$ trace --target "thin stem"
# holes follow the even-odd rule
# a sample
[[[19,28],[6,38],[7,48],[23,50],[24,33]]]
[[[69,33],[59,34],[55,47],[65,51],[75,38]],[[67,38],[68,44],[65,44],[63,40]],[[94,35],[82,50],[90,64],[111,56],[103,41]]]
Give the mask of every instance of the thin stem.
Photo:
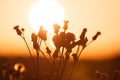
[[[63,68],[62,68],[60,77],[61,79],[59,80],[62,80],[64,74],[65,68],[67,64],[67,59],[65,62],[64,60]]]
[[[42,38],[39,43],[39,51],[40,51],[47,62],[49,64],[50,64],[49,61],[44,53],[40,48],[42,42]],[[44,40],[44,42],[45,42],[45,41]],[[46,44],[45,43],[45,45],[46,45]]]
[[[37,80],[40,80],[39,71],[39,52],[40,51],[36,50],[37,56]]]
[[[93,40],[89,42],[86,46],[86,47],[82,48],[82,49],[78,55],[78,60],[80,56],[83,51],[89,44],[90,46],[90,42],[91,44]],[[76,64],[76,62],[74,62],[72,69],[72,70],[68,79],[69,80],[71,80],[71,77],[73,73],[74,68]],[[78,52],[79,47],[78,45],[77,52]]]
[[[76,53],[77,55],[79,53],[80,45],[78,45]]]
[[[53,60],[51,55],[49,53],[49,56],[53,64],[54,65],[52,66],[51,66],[53,69],[53,66],[55,67],[55,72],[56,70],[56,68],[54,60]],[[44,41],[46,48],[47,46],[46,41]],[[47,59],[47,58],[46,57],[46,59]]]
[[[93,41],[92,39],[86,46],[90,45]]]
[[[74,62],[74,64],[73,64],[71,72],[68,78],[68,80],[72,80],[71,79],[74,69],[75,65],[76,65],[76,62]]]
[[[55,71],[54,70],[53,66],[52,66],[44,53],[40,48],[39,50],[42,54],[46,61],[49,65],[51,69],[51,72]],[[54,61],[52,59],[51,55],[49,55],[53,63],[53,65],[55,65]],[[45,44],[47,47],[46,43]],[[44,40],[44,42],[45,42],[45,41]]]
[[[40,48],[42,41],[42,39],[39,39],[38,42],[39,49]]]
[[[24,40],[27,47],[30,54],[31,59],[32,58],[32,54],[28,45],[25,38],[22,39]]]
[[[42,50],[40,49],[38,50],[41,52],[48,64],[50,64],[49,61]]]
[[[49,53],[49,56],[53,64],[52,67],[54,67],[55,72],[57,72],[57,71],[56,68],[57,70],[54,59],[52,59],[52,57]]]
[[[78,60],[81,54],[85,48],[82,48],[82,49],[78,55]]]
[[[62,59],[64,50],[64,46],[62,49],[62,55],[61,53],[59,64],[58,63],[57,75],[59,78],[59,73],[61,69]],[[60,76],[62,75],[61,73]]]
[[[32,63],[34,70],[35,73],[35,64],[33,59],[32,54],[29,47],[25,38],[25,37],[20,36],[23,38],[23,39],[26,45],[29,52]]]
[[[80,56],[84,49],[93,42],[93,40],[89,42],[86,46],[85,48],[84,46],[78,55],[78,60]]]
[[[72,70],[68,78],[68,80],[71,80],[72,75],[76,64],[76,62],[74,62],[73,65]],[[79,50],[79,47],[81,46],[78,45],[77,51],[76,51],[78,55],[78,59],[79,59],[80,56],[84,49],[83,47],[82,49],[79,54],[78,54]]]

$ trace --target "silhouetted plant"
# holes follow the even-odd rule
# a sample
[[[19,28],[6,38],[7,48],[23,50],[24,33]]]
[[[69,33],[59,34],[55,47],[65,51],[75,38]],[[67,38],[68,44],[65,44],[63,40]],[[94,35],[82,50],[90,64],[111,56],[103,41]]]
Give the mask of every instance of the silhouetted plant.
[[[101,32],[97,32],[92,38],[94,40],[96,40],[98,36],[99,34],[100,36]]]
[[[19,36],[21,36],[22,33],[21,30],[20,30],[18,25],[17,24],[14,28]]]
[[[33,43],[33,47],[36,51],[37,57],[37,80],[40,80],[39,67],[40,67],[39,64],[39,56],[40,52],[42,54],[44,58],[47,62],[50,67],[51,71],[50,70],[50,74],[54,74],[53,78],[52,79],[54,78],[56,80],[63,80],[63,76],[65,75],[64,73],[67,63],[70,59],[70,55],[72,55],[73,59],[73,66],[71,70],[70,74],[67,80],[71,80],[71,79],[76,63],[78,63],[79,59],[80,56],[83,51],[91,42],[96,40],[97,38],[97,37],[102,33],[98,32],[93,36],[91,41],[88,44],[88,38],[86,36],[87,28],[84,28],[82,32],[79,37],[79,40],[75,41],[75,37],[76,37],[74,33],[70,32],[67,32],[68,26],[68,22],[70,21],[65,20],[64,23],[63,27],[63,31],[59,32],[60,27],[61,28],[58,24],[54,24],[53,26],[55,35],[54,33],[54,36],[52,38],[53,44],[54,42],[55,50],[54,49],[53,54],[52,52],[48,46],[46,42],[47,40],[47,31],[42,27],[44,26],[40,26],[40,30],[39,30],[38,34],[33,33],[31,34],[31,38]],[[22,40],[23,38],[25,42],[31,57],[32,60],[32,55],[28,45],[25,39],[24,34],[24,28],[20,28],[22,29],[20,30],[18,25],[14,27],[14,28],[19,36],[21,36]],[[41,43],[44,42],[45,46],[45,50],[46,52],[43,51],[43,48],[41,51]],[[74,53],[72,53],[72,49],[76,47],[74,46],[77,46],[76,52]],[[50,60],[48,60],[47,55],[49,55]],[[54,62],[58,61],[58,64],[57,64]],[[49,62],[52,61],[52,63]],[[48,54],[45,54],[46,53]],[[33,63],[34,65],[34,62]]]
[[[38,33],[38,37],[45,41],[47,40],[47,34],[46,36],[47,32],[47,31],[43,29],[43,27],[41,25],[39,32]]]
[[[119,80],[120,78],[120,71],[116,70],[115,70],[113,74],[110,76],[109,74],[98,71],[96,71],[96,77],[101,80],[110,80],[108,79],[113,80]]]
[[[14,26],[14,30],[16,30],[17,34],[23,39],[26,45],[29,52],[32,63],[34,71],[35,73],[35,65],[32,55],[31,51],[27,42],[25,38],[24,33],[25,29],[23,28],[19,29],[19,25],[15,25],[17,26]]]
[[[6,80],[8,78],[8,74],[7,71],[8,67],[7,64],[4,64],[2,67],[2,80]]]
[[[33,42],[33,48],[37,50],[39,49],[39,47],[37,41],[38,36],[34,33],[32,33],[31,38]]]
[[[55,24],[53,25],[54,29],[54,33],[58,34],[60,26],[57,24]]]
[[[24,80],[25,76],[24,72],[25,74],[25,70],[22,70],[20,69],[24,67],[19,65],[18,64],[18,68],[17,66],[15,70],[14,66],[11,66],[10,64],[10,66],[6,64],[4,66],[3,64],[2,76],[0,76],[2,80]],[[16,71],[16,69],[17,69],[17,70]]]

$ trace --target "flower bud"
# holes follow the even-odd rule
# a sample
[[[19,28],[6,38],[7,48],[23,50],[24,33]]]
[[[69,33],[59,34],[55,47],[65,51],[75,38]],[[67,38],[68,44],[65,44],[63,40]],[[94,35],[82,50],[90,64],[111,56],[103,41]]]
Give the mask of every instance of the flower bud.
[[[80,39],[83,40],[84,40],[86,32],[87,32],[87,28],[84,28],[80,36]]]
[[[66,20],[64,21],[64,25],[63,29],[66,30],[68,29],[68,22],[70,21]]]
[[[34,33],[32,33],[31,38],[33,42],[33,48],[37,50],[39,49],[39,47],[37,41],[37,35]]]
[[[19,36],[20,35],[22,34],[21,30],[20,30],[18,25],[14,26],[14,28]]]
[[[100,36],[101,32],[97,32],[92,38],[94,40],[96,40],[98,36],[99,34]]]
[[[38,31],[38,35],[42,40],[46,41],[47,39],[47,31],[43,29],[43,27],[41,25],[39,32]]]
[[[77,54],[75,53],[72,54],[74,62],[77,62],[78,60]]]
[[[57,24],[55,24],[53,25],[54,29],[54,33],[58,33],[59,31],[60,26]]]

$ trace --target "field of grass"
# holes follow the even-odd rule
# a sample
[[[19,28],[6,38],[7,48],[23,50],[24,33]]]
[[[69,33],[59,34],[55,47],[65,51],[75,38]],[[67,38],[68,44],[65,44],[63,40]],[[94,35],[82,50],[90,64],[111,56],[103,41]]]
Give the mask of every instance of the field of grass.
[[[107,60],[99,61],[82,60],[79,61],[76,65],[73,71],[73,75],[71,76],[71,80],[103,80],[104,75],[108,78],[105,80],[115,80],[115,79],[114,79],[115,72],[116,72],[120,73],[120,63],[120,57],[118,57],[116,58]],[[4,79],[3,78],[3,69],[6,69],[7,73],[6,74],[10,73],[10,69],[14,67],[13,66],[17,63],[21,63],[24,64],[25,68],[26,69],[24,73],[24,77],[21,80],[35,80],[35,74],[36,76],[35,69],[34,70],[32,66],[31,63],[32,65],[30,58],[16,57],[12,58],[2,57],[0,59],[0,80],[6,80]],[[48,64],[47,63],[44,59],[40,58],[40,66],[39,64],[40,72],[40,79],[43,80],[51,80],[49,79],[54,80],[51,78],[55,75],[53,73],[53,75],[49,73],[51,69],[50,70],[50,65]],[[68,78],[70,71],[71,73],[72,64],[73,66],[72,62],[69,62],[66,66],[63,77],[63,80],[66,80]],[[101,76],[97,75],[98,72],[102,73],[101,74]],[[116,79],[117,80],[120,80],[120,74],[119,75],[118,79]],[[57,65],[57,61],[55,64]],[[36,60],[35,57],[34,60]],[[4,66],[5,64],[6,66],[6,67]],[[21,79],[17,79],[19,80]],[[35,66],[36,68],[36,65]]]

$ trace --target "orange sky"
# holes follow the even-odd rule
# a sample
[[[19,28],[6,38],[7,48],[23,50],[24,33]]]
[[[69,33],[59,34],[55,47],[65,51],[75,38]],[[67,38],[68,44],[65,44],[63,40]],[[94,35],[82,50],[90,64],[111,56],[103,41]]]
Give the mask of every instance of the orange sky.
[[[61,3],[62,8],[64,9],[65,15],[65,19],[69,20],[69,31],[71,31],[79,36],[79,35],[84,27],[86,27],[88,30],[87,34],[89,41],[93,35],[98,31],[102,31],[102,35],[94,42],[88,47],[86,49],[83,53],[81,57],[94,59],[101,58],[107,58],[117,56],[119,55],[120,57],[120,0],[57,0],[60,5]],[[28,18],[28,13],[33,3],[37,1],[38,0],[1,0],[0,3],[0,56],[9,55],[23,55],[22,53],[24,52],[28,54],[26,55],[29,55],[26,47],[23,40],[19,37],[13,29],[14,26],[18,24],[20,26],[25,28],[25,35],[28,42],[33,53],[34,51],[32,47],[31,36],[31,34],[33,31],[30,26]]]

